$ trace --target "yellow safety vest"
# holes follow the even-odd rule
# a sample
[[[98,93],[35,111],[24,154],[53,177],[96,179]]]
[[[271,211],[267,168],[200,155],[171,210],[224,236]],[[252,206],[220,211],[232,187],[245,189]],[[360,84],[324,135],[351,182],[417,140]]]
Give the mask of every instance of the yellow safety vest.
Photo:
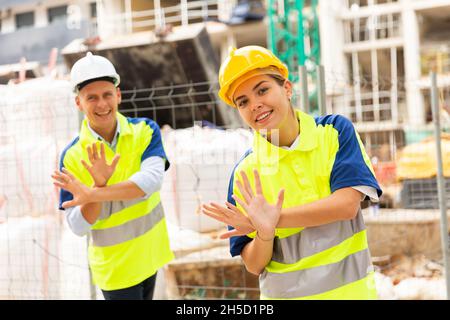
[[[88,256],[94,282],[103,290],[115,290],[129,287],[137,284],[156,273],[157,270],[174,258],[173,254],[170,248],[164,213],[160,198],[160,191],[154,193],[146,199],[140,200],[103,202],[100,216],[91,229]],[[120,154],[121,158],[112,177],[108,180],[108,185],[114,184],[128,180],[132,175],[140,170],[141,158],[153,136],[153,129],[144,121],[130,121],[118,112],[117,117],[120,124],[120,132],[117,144],[116,153]],[[89,130],[86,118],[82,124],[79,137],[72,142],[62,155],[62,165],[75,175],[82,183],[88,186],[93,186],[93,180],[88,172],[79,161],[83,159],[89,163],[86,147],[96,141]],[[109,147],[105,145],[105,152],[109,162],[114,156],[114,151]]]
[[[277,228],[274,243],[273,255],[270,262],[260,276],[261,299],[377,299],[373,271],[363,218],[360,210],[353,220],[335,222],[315,227],[301,228]],[[292,151],[276,147],[255,131],[253,149],[236,167],[232,177],[234,181],[241,178],[239,172],[243,169],[254,186],[253,169],[257,169],[260,174],[264,195],[269,203],[276,203],[279,190],[285,188],[284,208],[290,208],[315,201],[331,195],[330,177],[339,147],[339,131],[334,127],[332,122],[338,119],[340,123],[345,123],[349,131],[356,135],[358,141],[352,143],[360,150],[361,164],[368,167],[358,169],[367,173],[368,178],[352,185],[372,185],[379,189],[374,177],[370,177],[373,171],[370,161],[358,136],[350,122],[344,118],[327,118],[317,123],[314,118],[296,109],[296,114],[300,124],[300,142]],[[230,190],[239,197],[243,198],[236,185],[233,181]],[[254,238],[255,233],[250,233],[247,237]]]

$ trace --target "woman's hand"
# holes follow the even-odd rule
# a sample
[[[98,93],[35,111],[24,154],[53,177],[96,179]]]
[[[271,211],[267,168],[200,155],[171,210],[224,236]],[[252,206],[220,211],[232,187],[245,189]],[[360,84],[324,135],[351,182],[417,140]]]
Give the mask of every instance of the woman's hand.
[[[247,214],[252,224],[255,228],[259,237],[264,240],[269,240],[274,238],[276,226],[280,217],[282,206],[284,199],[284,189],[281,189],[278,195],[277,203],[273,205],[269,204],[263,194],[260,178],[258,171],[255,168],[254,172],[255,180],[255,189],[256,193],[253,192],[248,178],[244,171],[240,171],[243,181],[243,185],[239,180],[235,181],[244,199],[243,201],[235,195],[232,196],[234,200],[240,204]]]
[[[86,150],[87,150],[89,160],[91,165],[82,159],[81,162],[90,174],[94,181],[95,187],[104,187],[114,172],[120,158],[120,155],[116,154],[111,162],[108,166],[106,159],[104,142],[100,144],[100,154],[98,153],[97,146],[96,142],[91,146],[87,146]]]
[[[224,233],[219,236],[220,239],[225,239],[229,238],[233,236],[238,236],[245,235],[254,231],[255,229],[250,220],[250,219],[235,206],[227,201],[226,203],[226,207],[220,205],[216,203],[210,203],[210,205],[202,205],[202,212],[206,215],[216,220],[224,223],[233,227],[235,229]]]
[[[54,174],[50,176],[53,178],[53,184],[58,187],[59,187],[68,191],[73,195],[73,199],[69,201],[62,203],[62,207],[65,208],[72,207],[85,204],[91,202],[91,191],[93,190],[86,186],[79,181],[66,169],[62,167],[62,172],[58,171],[54,171]]]

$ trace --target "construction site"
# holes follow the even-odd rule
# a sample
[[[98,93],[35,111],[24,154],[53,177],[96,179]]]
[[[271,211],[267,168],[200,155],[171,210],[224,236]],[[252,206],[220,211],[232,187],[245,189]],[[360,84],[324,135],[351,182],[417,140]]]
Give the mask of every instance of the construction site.
[[[0,1],[0,175],[0,299],[7,300],[102,300],[102,292],[92,282],[88,261],[88,239],[71,233],[63,212],[59,210],[59,191],[51,182],[50,174],[59,167],[61,152],[78,134],[84,115],[77,109],[69,78],[71,67],[88,52],[108,58],[121,76],[122,101],[118,111],[125,116],[150,118],[160,126],[162,139],[171,167],[165,172],[161,193],[171,247],[176,257],[157,273],[154,299],[260,299],[259,277],[247,271],[240,256],[231,257],[229,241],[218,238],[228,227],[202,214],[201,204],[212,202],[223,203],[227,200],[230,177],[237,162],[252,145],[253,133],[236,111],[219,99],[219,68],[232,47],[256,45],[270,49],[288,66],[294,89],[294,103],[303,111],[314,116],[339,113],[352,121],[370,158],[378,182],[383,191],[379,202],[361,201],[379,300],[447,300],[445,251],[448,247],[449,229],[443,234],[442,210],[446,210],[450,199],[450,0],[174,0],[38,0]],[[439,181],[438,141],[442,151],[443,185]],[[433,100],[440,111],[440,121],[433,121]]]

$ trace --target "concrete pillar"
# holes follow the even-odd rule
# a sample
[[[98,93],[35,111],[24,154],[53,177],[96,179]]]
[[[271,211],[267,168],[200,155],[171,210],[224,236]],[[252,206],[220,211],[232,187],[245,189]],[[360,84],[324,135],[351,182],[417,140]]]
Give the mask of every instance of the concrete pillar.
[[[220,63],[222,63],[228,56],[230,48],[236,48],[237,46],[236,39],[232,31],[229,27],[227,27],[226,40],[221,43],[220,50]]]
[[[7,33],[14,32],[15,30],[15,12],[11,11],[10,11],[2,17],[2,24],[1,33]]]
[[[402,0],[402,25],[404,41],[404,54],[405,76],[406,102],[408,114],[405,118],[410,126],[422,125],[426,123],[423,97],[420,91],[418,83],[421,77],[420,62],[420,39],[418,22],[416,12],[412,9],[411,1],[407,0]]]
[[[38,4],[34,10],[35,20],[35,26],[36,28],[43,27],[47,26],[49,22],[48,21],[47,7],[43,6],[40,2],[40,4]]]
[[[221,21],[228,21],[231,17],[232,10],[237,3],[237,0],[219,0],[218,3],[218,19]]]
[[[349,67],[344,52],[344,48],[345,38],[343,22],[338,15],[347,4],[347,0],[336,0],[332,1],[324,0],[319,0],[319,6],[318,10],[321,53],[321,63],[324,67],[325,74],[326,90],[326,94],[343,94],[345,89],[345,82],[348,77],[348,73]],[[345,109],[345,105],[339,105],[333,112]],[[344,104],[346,99],[340,99],[339,103]],[[329,108],[327,112],[331,111]]]
[[[127,33],[132,33],[133,31],[133,21],[132,14],[133,10],[132,5],[132,1],[130,0],[126,0],[124,1],[125,13],[125,21],[126,29]]]
[[[161,9],[161,5],[160,0],[154,0],[153,3],[154,3],[155,17],[155,28],[160,28],[162,25],[162,18],[163,20]]]
[[[124,17],[125,9],[122,4],[123,4],[122,0],[97,0],[97,13],[98,35],[102,38],[107,38],[119,34],[125,34],[126,26]]]

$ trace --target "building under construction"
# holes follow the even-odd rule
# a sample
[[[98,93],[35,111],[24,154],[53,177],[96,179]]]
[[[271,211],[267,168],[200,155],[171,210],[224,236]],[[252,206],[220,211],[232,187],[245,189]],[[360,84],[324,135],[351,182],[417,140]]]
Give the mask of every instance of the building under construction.
[[[166,268],[166,298],[258,298],[257,279],[247,272],[238,258],[228,258],[228,243],[217,239],[217,231],[224,226],[198,214],[203,201],[223,201],[227,191],[229,176],[235,164],[251,143],[252,137],[233,108],[226,107],[218,98],[218,68],[231,47],[239,47],[252,44],[268,47],[283,59],[290,68],[291,79],[294,83],[298,105],[313,114],[325,113],[341,113],[353,121],[372,160],[384,193],[382,206],[398,208],[390,215],[378,215],[378,207],[365,208],[370,250],[382,268],[410,263],[390,256],[406,254],[437,257],[439,253],[439,221],[434,206],[409,207],[398,205],[398,188],[393,171],[400,149],[432,134],[429,71],[438,72],[439,104],[445,108],[450,105],[450,0],[306,0],[302,1],[274,0],[167,0],[52,0],[48,1],[23,0],[19,1],[0,1],[0,44],[3,49],[0,53],[0,212],[0,251],[7,259],[0,262],[0,298],[95,298],[95,290],[90,287],[84,240],[73,239],[56,208],[57,196],[48,179],[64,146],[77,131],[79,120],[68,81],[68,72],[75,61],[90,51],[104,56],[112,61],[121,77],[122,103],[119,110],[127,116],[152,118],[159,124],[172,166],[165,176],[161,194],[168,218],[175,228],[169,230],[177,260]],[[442,275],[442,268],[419,258],[420,272],[437,278]],[[422,200],[427,193],[437,194],[434,186],[419,191]],[[397,291],[397,298],[413,296]],[[431,209],[407,212],[402,209]],[[315,65],[323,65],[323,74]],[[413,271],[403,277],[415,277]]]
[[[58,64],[70,67],[74,61],[88,50],[105,55],[117,65],[120,73],[124,75],[123,90],[159,87],[172,84],[211,82],[216,80],[218,67],[230,46],[242,46],[250,44],[269,46],[283,57],[283,47],[273,41],[275,30],[288,26],[300,31],[281,39],[293,54],[306,54],[307,59],[296,59],[297,64],[319,63],[324,66],[326,77],[327,111],[346,115],[355,122],[368,149],[373,145],[404,145],[422,138],[414,133],[418,125],[423,126],[425,136],[431,116],[428,74],[432,69],[439,74],[439,85],[445,88],[449,86],[450,68],[449,55],[450,1],[440,0],[318,0],[293,2],[272,0],[238,1],[209,0],[201,1],[146,1],[142,0],[76,1],[53,0],[44,2],[24,0],[0,2],[0,42],[9,48],[0,53],[0,63],[4,82],[18,74],[20,58],[40,63],[45,72],[48,65],[50,48],[59,47]],[[237,118],[220,109],[217,120],[200,108],[196,116],[225,125],[236,124]],[[392,158],[393,150],[374,150],[375,155],[383,160]],[[30,76],[43,74],[34,65],[27,70]],[[289,47],[292,38],[297,38],[300,49]],[[181,117],[178,127],[188,126],[187,119]],[[315,82],[310,77],[310,87],[314,91]],[[315,13],[317,22],[311,20],[311,12]],[[448,89],[444,94],[444,101],[449,99]],[[290,73],[294,74],[298,71],[293,66]]]

